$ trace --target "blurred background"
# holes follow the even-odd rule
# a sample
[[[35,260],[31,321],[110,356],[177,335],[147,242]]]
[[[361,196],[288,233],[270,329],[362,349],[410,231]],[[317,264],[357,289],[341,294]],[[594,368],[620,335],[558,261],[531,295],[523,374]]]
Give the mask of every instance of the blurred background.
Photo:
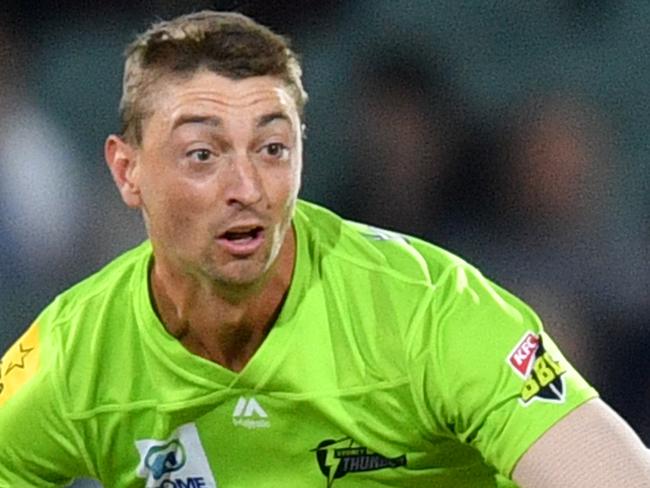
[[[303,197],[325,205],[347,217],[421,237],[453,251],[479,267],[488,276],[532,304],[566,354],[609,403],[650,443],[650,339],[649,200],[650,54],[650,1],[541,0],[537,2],[436,0],[274,1],[22,1],[3,0],[0,10],[0,347],[3,351],[20,335],[40,310],[58,294],[145,237],[139,214],[123,206],[102,158],[105,136],[119,129],[117,106],[121,89],[122,53],[127,43],[153,21],[204,8],[240,11],[290,37],[303,60],[305,86],[310,94],[306,115],[307,132]]]

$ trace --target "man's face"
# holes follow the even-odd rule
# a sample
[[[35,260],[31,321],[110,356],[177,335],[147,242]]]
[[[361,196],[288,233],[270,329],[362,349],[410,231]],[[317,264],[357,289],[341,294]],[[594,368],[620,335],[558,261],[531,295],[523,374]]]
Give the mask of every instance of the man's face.
[[[294,101],[281,80],[268,76],[234,80],[203,70],[190,79],[162,79],[153,88],[152,115],[144,121],[142,143],[136,150],[133,180],[139,191],[139,202],[154,249],[156,262],[175,272],[206,278],[225,286],[250,285],[261,281],[278,256],[286,239],[292,238],[288,233],[299,188],[302,159],[301,125]]]

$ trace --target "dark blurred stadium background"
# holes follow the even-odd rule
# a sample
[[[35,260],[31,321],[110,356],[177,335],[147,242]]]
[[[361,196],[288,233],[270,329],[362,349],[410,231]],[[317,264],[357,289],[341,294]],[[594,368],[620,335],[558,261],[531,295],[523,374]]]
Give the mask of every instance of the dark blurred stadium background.
[[[650,34],[650,1],[545,0],[536,2],[356,0],[352,1],[74,1],[1,1],[0,18],[0,349],[5,349],[56,294],[145,237],[139,215],[123,207],[102,159],[105,135],[117,130],[123,47],[152,21],[205,7],[241,11],[291,37],[304,62],[305,82],[309,95],[303,197],[325,204],[346,216],[423,237],[456,252],[533,305],[568,356],[609,402],[650,442],[649,222]]]

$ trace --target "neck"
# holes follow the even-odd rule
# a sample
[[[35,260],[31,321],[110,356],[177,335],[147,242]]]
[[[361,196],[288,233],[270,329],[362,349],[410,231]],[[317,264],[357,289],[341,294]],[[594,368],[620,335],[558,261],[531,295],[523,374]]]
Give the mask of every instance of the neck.
[[[291,228],[278,256],[264,277],[249,286],[228,287],[190,274],[175,272],[155,261],[151,273],[151,292],[155,308],[161,320],[169,332],[179,340],[189,351],[235,371],[243,369],[262,343],[278,316],[290,285],[295,259],[295,237]]]

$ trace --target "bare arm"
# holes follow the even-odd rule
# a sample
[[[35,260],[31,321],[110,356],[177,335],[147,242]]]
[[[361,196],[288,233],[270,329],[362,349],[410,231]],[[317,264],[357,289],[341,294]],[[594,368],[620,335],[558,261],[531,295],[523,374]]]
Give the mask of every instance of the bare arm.
[[[625,421],[601,400],[591,400],[565,417],[540,438],[522,457],[514,469],[513,478],[516,483],[523,488],[610,488],[614,487],[627,488],[650,488],[650,453],[636,434]]]

